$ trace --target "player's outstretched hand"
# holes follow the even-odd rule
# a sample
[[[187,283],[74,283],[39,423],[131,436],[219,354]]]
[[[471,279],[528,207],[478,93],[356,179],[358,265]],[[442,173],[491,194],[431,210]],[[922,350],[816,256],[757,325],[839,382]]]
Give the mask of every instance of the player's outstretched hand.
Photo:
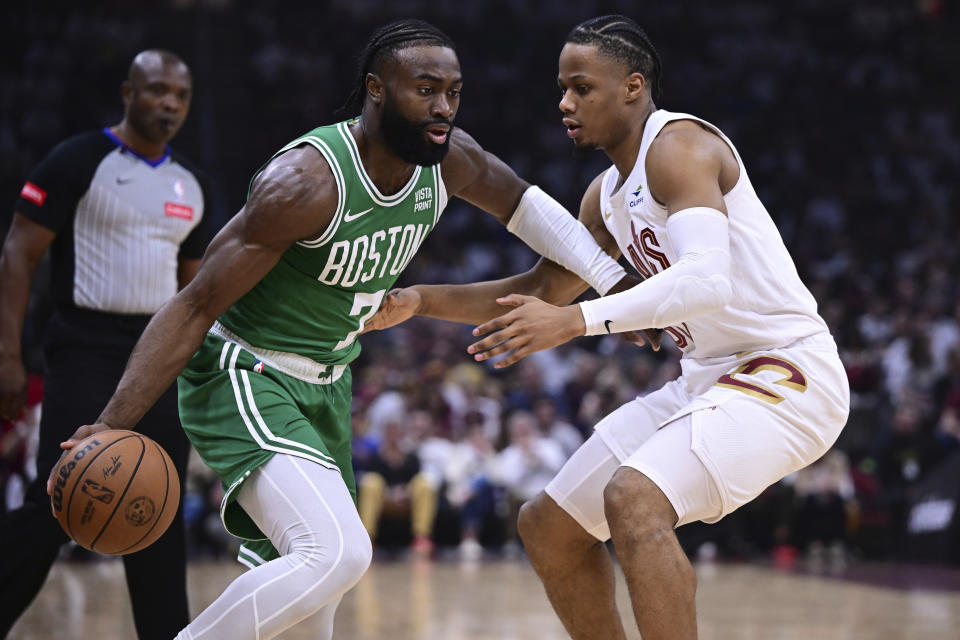
[[[558,307],[531,296],[512,294],[496,300],[498,304],[516,308],[473,329],[473,336],[490,335],[469,346],[467,350],[478,361],[486,360],[494,356],[506,353],[507,357],[495,364],[496,369],[506,367],[535,352],[552,348],[584,334],[585,326],[579,306]]]
[[[98,423],[93,425],[86,425],[79,427],[69,439],[61,443],[60,447],[64,452],[53,467],[47,481],[46,488],[48,495],[52,495],[56,473],[68,452],[81,441],[89,436],[111,428],[107,425],[102,423]]]
[[[417,313],[422,299],[420,293],[411,287],[406,288],[398,288],[391,291],[385,296],[377,313],[366,322],[361,333],[385,329],[404,322]]]

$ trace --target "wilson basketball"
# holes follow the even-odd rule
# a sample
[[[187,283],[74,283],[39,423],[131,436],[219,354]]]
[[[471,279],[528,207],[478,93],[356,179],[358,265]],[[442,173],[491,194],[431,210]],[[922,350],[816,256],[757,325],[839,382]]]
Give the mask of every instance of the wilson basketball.
[[[64,531],[83,548],[110,555],[125,555],[145,548],[158,539],[172,522],[179,504],[180,486],[178,475],[168,454],[152,439],[136,432],[125,430],[107,430],[88,437],[75,446],[57,469],[51,499],[54,513]]]

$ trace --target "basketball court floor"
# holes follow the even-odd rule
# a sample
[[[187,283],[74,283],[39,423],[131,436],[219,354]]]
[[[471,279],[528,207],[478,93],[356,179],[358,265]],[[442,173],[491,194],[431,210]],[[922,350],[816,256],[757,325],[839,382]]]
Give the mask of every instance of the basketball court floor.
[[[700,637],[705,640],[951,640],[960,639],[960,571],[913,569],[902,567],[867,567],[849,570],[844,578],[781,571],[753,565],[698,564]],[[343,599],[336,618],[335,638],[343,640],[560,640],[567,637],[551,610],[537,578],[525,559],[475,563],[377,560],[361,583]],[[91,563],[59,562],[42,592],[11,632],[10,640],[133,639],[135,635],[120,562],[114,559]],[[189,572],[191,606],[195,612],[213,600],[244,567],[230,561],[192,563]],[[286,640],[314,640],[315,629],[309,619],[280,637]],[[632,621],[624,584],[620,578],[618,596],[621,612]],[[635,640],[640,636],[634,631],[627,636]]]

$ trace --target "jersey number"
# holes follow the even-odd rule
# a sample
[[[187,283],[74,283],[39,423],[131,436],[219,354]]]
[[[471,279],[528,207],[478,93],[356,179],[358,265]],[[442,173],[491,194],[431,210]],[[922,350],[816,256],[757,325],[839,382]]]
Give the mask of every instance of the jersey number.
[[[666,255],[660,251],[661,247],[654,232],[648,226],[638,233],[631,219],[631,232],[633,243],[627,247],[630,258],[639,273],[646,279],[670,267],[669,261]],[[663,328],[672,336],[677,346],[682,350],[687,348],[692,341],[692,336],[686,324],[682,324]]]
[[[333,350],[336,351],[347,347],[353,344],[357,336],[363,329],[367,320],[371,318],[379,308],[386,291],[385,289],[370,293],[359,292],[355,293],[354,300],[350,312],[351,317],[358,316],[358,325],[356,330],[350,332],[340,341],[334,346]]]
[[[736,375],[750,375],[763,370],[772,370],[783,374],[782,378],[773,383],[796,390],[802,393],[807,389],[807,381],[802,371],[793,364],[785,360],[769,356],[761,356],[748,361],[732,372],[722,375],[714,385],[737,390],[772,404],[777,404],[784,400],[783,396],[762,385],[738,379]]]

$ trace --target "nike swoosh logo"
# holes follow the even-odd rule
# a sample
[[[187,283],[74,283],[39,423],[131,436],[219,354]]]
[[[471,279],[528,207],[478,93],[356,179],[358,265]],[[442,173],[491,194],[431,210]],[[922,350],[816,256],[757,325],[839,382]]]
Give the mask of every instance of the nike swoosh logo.
[[[611,332],[610,328],[611,320],[605,320],[604,323],[605,328],[608,334],[612,333]]]
[[[116,181],[118,185],[124,185],[129,184],[135,181],[135,179],[133,178],[127,178],[125,179],[117,176]]]
[[[348,222],[359,218],[369,212],[373,210],[372,206],[371,208],[357,213],[352,215],[349,209],[344,216],[344,221]]]

